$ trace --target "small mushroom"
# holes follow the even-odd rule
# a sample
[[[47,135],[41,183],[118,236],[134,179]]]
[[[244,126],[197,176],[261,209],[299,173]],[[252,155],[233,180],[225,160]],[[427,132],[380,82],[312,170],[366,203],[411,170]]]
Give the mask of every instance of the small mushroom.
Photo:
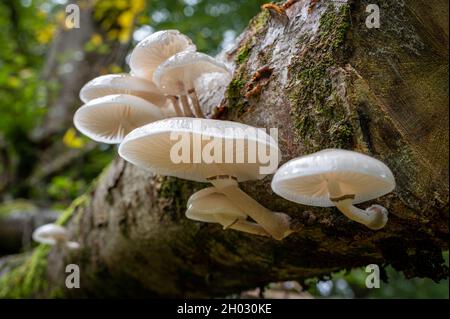
[[[366,155],[351,151],[335,149],[328,149],[315,153],[294,159],[281,166],[274,176],[272,183],[272,189],[279,195],[287,199],[300,204],[323,207],[330,207],[335,206],[348,218],[364,225],[371,229],[376,230],[383,228],[388,220],[388,211],[380,205],[373,205],[365,210],[360,209],[352,205],[375,199],[392,191],[395,187],[395,179],[390,169],[383,162]]]
[[[176,30],[166,30],[153,33],[141,41],[134,49],[131,54],[129,63],[132,74],[151,81],[155,70],[159,65],[176,53],[184,51],[195,51],[196,47],[192,42],[190,38]]]
[[[182,115],[178,102],[168,98],[158,89],[154,83],[132,75],[126,74],[109,74],[95,78],[84,85],[80,92],[80,99],[85,103],[97,98],[117,94],[127,94],[137,96],[142,98],[159,107],[164,115],[165,117],[180,116]]]
[[[159,107],[164,107],[167,101],[167,97],[151,82],[141,78],[127,74],[109,74],[107,75],[99,76],[86,83],[80,91],[80,99],[85,103],[97,98],[109,95],[118,94],[127,94],[140,97]]]
[[[40,243],[44,244],[53,245],[64,245],[70,249],[77,249],[80,247],[79,243],[73,241],[69,241],[69,232],[64,227],[54,224],[46,224],[35,229],[32,235],[33,240]]]
[[[194,107],[194,112],[196,117],[205,118],[200,105],[198,96],[195,87],[195,81],[203,75],[209,73],[224,73],[229,74],[229,71],[224,64],[205,54],[197,52],[188,52],[184,51],[176,54],[168,59],[157,68],[153,75],[153,81],[163,93],[170,95],[179,95],[182,99],[182,104],[184,109],[185,115],[191,114],[186,96],[190,96]]]
[[[263,131],[241,123],[208,119],[180,118],[171,118],[155,122],[136,129],[127,135],[119,147],[119,155],[136,166],[144,168],[158,174],[167,175],[200,182],[210,182],[214,186],[237,206],[265,229],[274,238],[280,240],[291,233],[289,216],[281,213],[276,214],[264,207],[239,188],[238,182],[261,179],[275,170],[278,165],[279,150],[275,141]],[[267,163],[262,161],[257,155],[250,160],[250,142],[259,150],[270,151]],[[205,149],[211,146],[212,140],[219,145],[214,150],[215,156],[221,155],[218,160],[206,161],[202,159]],[[187,161],[180,161],[174,158],[179,152],[179,145],[187,147],[181,150]],[[230,161],[223,157],[228,152],[237,157]],[[182,136],[182,141],[177,141],[174,136]],[[242,160],[236,160],[238,156],[242,156]],[[184,145],[187,140],[189,145]]]
[[[125,135],[134,129],[143,125],[163,118],[164,116],[161,110],[153,104],[139,97],[125,94],[118,94],[114,95],[110,95],[98,98],[90,101],[78,109],[74,116],[74,124],[77,129],[85,135],[94,140],[100,142],[112,144],[120,143]]]
[[[222,194],[214,187],[208,187],[193,194],[189,199],[187,205],[186,217],[193,220],[211,223],[218,223],[222,225],[224,229],[228,228],[237,230],[257,235],[270,236],[260,225],[246,220],[248,216],[229,200],[226,196]]]

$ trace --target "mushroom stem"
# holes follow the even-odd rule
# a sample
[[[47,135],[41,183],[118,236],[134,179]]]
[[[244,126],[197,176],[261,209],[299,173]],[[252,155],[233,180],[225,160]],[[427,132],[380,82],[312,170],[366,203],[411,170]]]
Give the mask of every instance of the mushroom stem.
[[[54,245],[60,248],[64,248],[65,247],[70,250],[76,250],[80,248],[80,244],[78,242],[72,241],[67,240],[67,238],[61,239],[63,238],[55,238],[55,240],[53,244]]]
[[[186,95],[181,95],[180,97],[181,103],[183,107],[184,115],[187,117],[194,117],[194,115],[191,110],[190,107],[188,99]]]
[[[335,202],[336,207],[348,218],[364,225],[373,230],[378,230],[382,228],[386,225],[388,218],[388,213],[387,209],[382,206],[378,205],[373,205],[365,210],[360,209],[352,205],[353,199],[349,198]]]
[[[377,230],[383,228],[387,222],[388,218],[388,211],[383,207],[379,205],[373,205],[365,210],[360,209],[354,206],[353,205],[354,195],[343,194],[338,183],[329,180],[327,181],[329,192],[330,200],[332,200],[338,209],[347,217],[352,220],[362,224],[373,230]]]
[[[281,240],[292,232],[289,227],[290,225],[290,218],[288,215],[281,213],[275,214],[263,206],[239,188],[236,180],[230,178],[228,179],[222,179],[216,178],[209,181],[222,193],[226,196],[249,216],[259,224],[274,238],[278,240]]]
[[[268,237],[270,237],[270,234],[261,226],[255,223],[243,220],[239,220],[229,228],[232,229],[252,234],[257,235]]]
[[[173,105],[177,116],[183,116],[183,112],[182,111],[177,97],[175,96],[169,96],[169,98],[171,101]]]
[[[197,93],[196,92],[194,88],[188,91],[189,96],[190,95],[194,108],[194,112],[197,118],[205,118],[205,116],[201,108]]]
[[[250,221],[240,219],[236,219],[230,223],[230,218],[229,218],[223,214],[215,214],[215,219],[222,225],[224,229],[232,229],[256,235],[265,236],[270,237],[270,234],[266,231],[259,225],[253,222],[248,222]]]

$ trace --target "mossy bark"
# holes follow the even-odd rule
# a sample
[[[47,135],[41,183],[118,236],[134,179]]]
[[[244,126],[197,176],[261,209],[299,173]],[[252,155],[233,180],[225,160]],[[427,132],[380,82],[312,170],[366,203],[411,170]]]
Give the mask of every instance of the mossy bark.
[[[66,297],[208,297],[219,296],[281,280],[298,280],[367,264],[391,265],[409,277],[421,276],[439,280],[449,275],[441,254],[448,246],[448,105],[446,100],[448,87],[448,31],[444,27],[448,14],[448,2],[437,0],[404,4],[398,1],[381,1],[381,29],[366,29],[366,1],[340,3],[298,1],[287,10],[288,21],[274,14],[262,13],[252,21],[235,48],[226,55],[228,60],[235,63],[234,77],[221,104],[220,118],[237,121],[264,128],[278,127],[283,161],[328,147],[351,149],[369,154],[387,163],[393,170],[398,184],[394,192],[374,201],[385,206],[390,212],[389,222],[383,230],[373,231],[347,219],[335,209],[307,207],[290,202],[275,195],[270,188],[270,176],[258,182],[241,183],[242,188],[266,207],[289,214],[299,231],[281,241],[239,233],[231,230],[223,231],[220,226],[193,222],[184,217],[185,203],[191,194],[205,185],[150,174],[117,159],[87,194],[84,200],[73,207],[67,225],[74,239],[81,242],[82,250],[70,253],[58,247],[39,257],[46,260],[46,285],[32,285],[32,290],[18,295],[47,297],[56,295]],[[65,267],[70,262],[81,267],[81,289],[65,289]],[[274,69],[263,83],[257,94],[247,94],[254,73],[265,65]],[[11,278],[16,272],[5,272],[2,279]],[[4,291],[2,296],[18,296]]]

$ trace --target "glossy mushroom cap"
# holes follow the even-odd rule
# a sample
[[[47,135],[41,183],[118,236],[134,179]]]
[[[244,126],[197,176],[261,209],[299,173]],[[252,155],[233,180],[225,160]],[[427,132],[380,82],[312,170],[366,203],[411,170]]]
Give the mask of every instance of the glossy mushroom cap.
[[[109,74],[107,75],[99,76],[86,83],[80,91],[80,99],[85,103],[97,98],[109,95],[118,94],[127,94],[137,96],[142,98],[162,108],[165,104],[167,99],[153,83],[144,79],[129,75],[130,74]]]
[[[154,83],[159,87],[162,92],[171,95],[187,95],[189,90],[195,88],[195,81],[204,74],[211,73],[224,73],[229,74],[227,67],[222,63],[211,57],[205,54],[197,52],[181,52],[172,56],[159,66],[154,73],[153,78]]]
[[[248,216],[232,203],[226,196],[222,194],[214,187],[208,187],[193,194],[189,199],[187,205],[186,217],[190,219],[205,222],[216,223],[220,222],[214,216],[220,213],[232,222],[237,219],[246,219]]]
[[[58,242],[66,242],[69,236],[67,231],[64,227],[54,224],[47,224],[37,228],[32,235],[33,240],[37,242],[45,244],[54,245]]]
[[[74,123],[76,128],[85,135],[96,141],[111,144],[120,143],[126,134],[138,127],[143,125],[163,118],[164,117],[160,109],[151,103],[139,97],[125,94],[116,94],[95,99],[90,101],[78,109],[74,116]]]
[[[153,74],[156,68],[162,63],[176,53],[183,51],[195,51],[196,47],[188,37],[176,30],[165,30],[156,32],[147,37],[139,43],[132,52],[129,63],[132,73],[135,75],[148,80],[152,80]]]
[[[294,159],[286,163],[279,168],[272,181],[272,189],[279,195],[291,201],[306,205],[325,207],[335,206],[334,202],[330,200],[330,197],[350,195],[355,195],[354,204],[360,203],[377,198],[392,191],[395,187],[395,180],[391,171],[383,162],[363,154],[351,151],[335,149],[329,149]],[[332,194],[328,186],[331,181],[339,186],[340,194]]]
[[[136,129],[126,136],[119,148],[119,155],[128,161],[137,166],[158,174],[177,177],[200,182],[208,182],[208,178],[227,175],[235,177],[237,181],[255,180],[260,179],[276,170],[279,162],[279,150],[276,142],[262,130],[240,123],[219,120],[188,118],[170,118],[152,123]],[[201,154],[205,153],[206,145],[211,144],[213,140],[223,147],[216,147],[221,150],[220,160],[210,163],[205,163]],[[177,153],[177,147],[183,141],[188,141],[185,149],[187,161],[174,162],[172,152]],[[255,150],[265,150],[267,154],[271,154],[266,163],[262,162],[257,153],[251,161],[248,158],[250,145]],[[233,158],[227,160],[226,154],[234,153]],[[267,168],[268,172],[261,173],[261,167]],[[274,167],[269,167],[270,162],[275,163]],[[226,148],[228,143],[231,149]]]

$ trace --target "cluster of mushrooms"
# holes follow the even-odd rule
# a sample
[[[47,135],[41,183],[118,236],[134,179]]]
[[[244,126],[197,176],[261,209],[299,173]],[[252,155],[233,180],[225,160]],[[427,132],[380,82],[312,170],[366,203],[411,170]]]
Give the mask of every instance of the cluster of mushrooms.
[[[352,205],[379,197],[392,191],[395,187],[395,180],[391,171],[384,163],[366,155],[347,150],[329,149],[294,159],[284,164],[277,171],[278,161],[274,170],[262,174],[260,168],[263,164],[256,158],[256,162],[210,163],[194,161],[175,163],[171,160],[170,153],[175,142],[171,138],[171,134],[185,134],[192,140],[201,136],[202,148],[209,137],[232,141],[234,155],[248,152],[243,140],[256,143],[258,148],[280,153],[277,143],[267,134],[261,138],[261,132],[244,136],[229,134],[230,130],[243,131],[251,127],[241,123],[205,118],[198,91],[214,82],[227,85],[231,75],[227,66],[206,54],[196,52],[196,47],[188,37],[175,30],[167,30],[153,33],[138,44],[131,54],[129,63],[131,74],[106,75],[93,79],[81,89],[80,98],[85,104],[78,109],[74,117],[74,123],[77,129],[95,141],[119,145],[118,154],[127,161],[157,174],[201,182],[208,182],[213,185],[195,193],[188,199],[186,215],[191,220],[220,224],[225,229],[232,229],[257,235],[268,236],[280,240],[292,233],[291,220],[287,214],[270,211],[240,189],[239,182],[263,179],[266,175],[275,173],[271,185],[275,193],[291,201],[305,205],[324,207],[337,207],[345,216],[374,230],[383,228],[387,222],[388,212],[383,206],[375,205],[363,210]],[[190,160],[196,157],[191,148]]]

